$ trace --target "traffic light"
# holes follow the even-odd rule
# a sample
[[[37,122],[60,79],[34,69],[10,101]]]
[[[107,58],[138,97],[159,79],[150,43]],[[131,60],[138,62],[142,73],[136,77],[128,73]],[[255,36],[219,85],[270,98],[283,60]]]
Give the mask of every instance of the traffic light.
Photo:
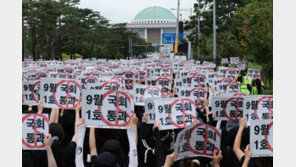
[[[150,46],[146,45],[146,49],[147,48]]]
[[[179,33],[183,33],[183,21],[179,21]]]
[[[183,43],[178,45],[178,49],[179,53],[188,53],[188,43]]]

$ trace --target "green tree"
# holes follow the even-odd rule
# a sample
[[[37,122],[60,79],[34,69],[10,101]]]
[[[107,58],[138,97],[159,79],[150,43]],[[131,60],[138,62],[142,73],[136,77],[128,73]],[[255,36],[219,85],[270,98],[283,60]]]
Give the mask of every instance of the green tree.
[[[262,71],[264,75],[264,79],[269,81],[269,86],[270,88],[272,83],[273,67],[273,1],[271,0],[262,1],[254,0],[253,2],[247,5],[237,13],[238,17],[241,17],[243,21],[241,26],[238,28],[240,32],[241,36],[241,40],[245,43],[246,47],[247,54],[246,59],[253,62],[257,63],[262,66]]]

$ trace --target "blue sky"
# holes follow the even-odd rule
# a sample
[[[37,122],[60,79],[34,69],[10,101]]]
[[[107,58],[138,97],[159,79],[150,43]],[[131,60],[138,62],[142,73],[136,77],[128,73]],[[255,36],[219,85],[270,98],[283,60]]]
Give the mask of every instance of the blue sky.
[[[81,1],[79,5],[79,7],[84,8],[89,8],[93,10],[98,11],[105,17],[111,21],[111,23],[127,22],[131,22],[131,21],[135,16],[136,14],[145,8],[152,6],[158,6],[166,8],[170,10],[172,8],[177,8],[177,0],[79,0]],[[193,5],[198,1],[196,0],[180,0],[180,8],[183,9],[188,9],[192,8],[193,10]],[[190,12],[188,11],[181,11],[182,17],[184,19],[188,19]],[[176,15],[176,10],[171,11]]]

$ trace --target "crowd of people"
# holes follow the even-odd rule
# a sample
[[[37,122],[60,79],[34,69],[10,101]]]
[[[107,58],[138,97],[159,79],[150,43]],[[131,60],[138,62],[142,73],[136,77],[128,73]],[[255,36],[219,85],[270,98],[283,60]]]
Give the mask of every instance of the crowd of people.
[[[25,167],[56,167],[68,167],[75,166],[80,167],[84,166],[95,167],[121,167],[125,166],[134,167],[138,166],[141,167],[171,167],[175,166],[186,167],[208,167],[212,166],[217,167],[248,167],[266,167],[273,166],[273,157],[252,157],[252,149],[250,146],[250,129],[246,124],[248,119],[241,119],[238,121],[214,121],[215,116],[210,105],[209,100],[213,95],[211,87],[207,84],[208,94],[204,102],[205,113],[197,109],[197,114],[200,122],[221,129],[221,146],[219,151],[215,150],[214,154],[212,158],[200,156],[198,157],[186,157],[180,160],[176,161],[178,155],[174,151],[174,145],[177,135],[182,129],[164,130],[160,130],[158,123],[147,124],[148,115],[145,112],[144,106],[135,106],[135,113],[132,117],[128,125],[127,129],[103,129],[91,127],[87,127],[84,120],[81,115],[82,104],[79,101],[76,110],[52,108],[44,108],[41,100],[37,106],[22,105],[22,114],[35,113],[41,114],[44,113],[49,113],[49,134],[45,136],[45,140],[46,150],[22,150],[22,165]],[[248,93],[252,95],[264,94],[264,84],[260,78],[253,80],[247,76],[247,70],[241,70],[235,78],[235,81],[241,82],[241,92]],[[170,97],[178,97],[174,92],[174,85],[172,85]],[[227,128],[227,124],[237,124],[232,128]],[[173,79],[178,78],[177,72],[173,72]],[[134,81],[141,85],[146,83]]]

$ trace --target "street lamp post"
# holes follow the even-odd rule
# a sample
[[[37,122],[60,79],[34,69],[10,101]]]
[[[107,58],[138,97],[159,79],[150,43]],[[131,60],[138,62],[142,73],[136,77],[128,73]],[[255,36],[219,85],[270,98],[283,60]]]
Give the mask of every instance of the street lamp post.
[[[201,58],[200,53],[200,40],[201,36],[200,31],[200,1],[198,0],[198,19],[197,17],[198,21],[198,58],[200,59]]]
[[[215,63],[216,61],[216,2],[217,1],[213,0],[213,57]]]
[[[176,29],[176,33],[175,44],[175,48],[174,50],[175,56],[178,52],[178,44],[179,30],[179,12],[180,0],[178,0],[177,9],[177,16]]]

